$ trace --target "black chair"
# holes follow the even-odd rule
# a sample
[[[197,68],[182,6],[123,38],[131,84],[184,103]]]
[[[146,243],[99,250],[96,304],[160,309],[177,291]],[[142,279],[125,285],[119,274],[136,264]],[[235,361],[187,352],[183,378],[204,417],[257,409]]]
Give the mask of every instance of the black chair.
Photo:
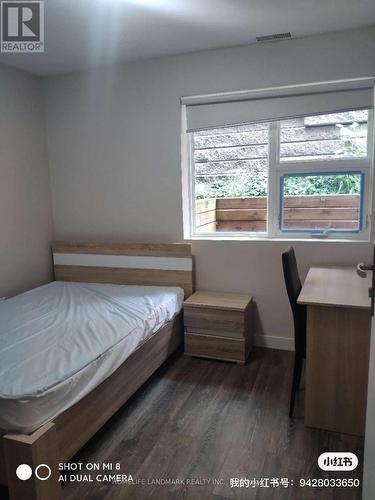
[[[297,304],[297,300],[302,287],[298,272],[297,264],[294,250],[292,246],[282,254],[282,261],[285,283],[294,320],[295,344],[295,355],[293,379],[290,402],[289,418],[293,418],[293,413],[296,393],[300,383],[303,361],[306,356],[306,306]]]

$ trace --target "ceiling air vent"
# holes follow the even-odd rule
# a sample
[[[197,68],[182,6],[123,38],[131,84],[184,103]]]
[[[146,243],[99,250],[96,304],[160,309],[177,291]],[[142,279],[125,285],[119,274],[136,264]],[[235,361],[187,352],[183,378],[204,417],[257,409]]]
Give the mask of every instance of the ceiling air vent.
[[[261,42],[276,41],[289,39],[293,38],[290,32],[286,32],[284,33],[280,33],[267,35],[261,36],[256,36],[256,38],[257,42]]]

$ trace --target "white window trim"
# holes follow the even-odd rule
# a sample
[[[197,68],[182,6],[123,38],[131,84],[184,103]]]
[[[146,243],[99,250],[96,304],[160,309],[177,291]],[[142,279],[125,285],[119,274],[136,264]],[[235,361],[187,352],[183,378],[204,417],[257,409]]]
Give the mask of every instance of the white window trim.
[[[182,176],[183,222],[184,240],[213,240],[292,241],[296,240],[307,241],[325,241],[366,242],[370,241],[372,198],[374,151],[374,110],[369,110],[367,146],[367,156],[363,158],[358,158],[315,160],[306,160],[297,164],[293,161],[279,161],[279,121],[270,123],[269,151],[268,203],[267,232],[249,232],[245,231],[237,232],[203,233],[195,233],[195,198],[194,173],[192,134],[186,132],[187,128],[186,103],[191,99],[202,102],[209,100],[210,96],[194,96],[190,98],[183,98],[181,106],[181,154]],[[281,231],[278,226],[278,216],[280,208],[280,198],[278,194],[281,176],[286,173],[310,173],[326,171],[334,171],[333,164],[338,161],[338,170],[345,169],[364,173],[366,178],[363,202],[363,229],[357,233],[335,232],[312,234],[307,231],[302,233]],[[228,92],[222,95],[228,96]]]
[[[369,241],[370,237],[370,226],[372,197],[373,173],[373,162],[374,136],[373,132],[374,118],[374,110],[369,110],[368,120],[367,153],[366,157],[358,158],[332,158],[320,160],[312,160],[298,161],[297,165],[295,161],[281,161],[279,157],[280,122],[275,122],[276,146],[276,160],[270,156],[269,165],[269,172],[276,172],[276,179],[273,177],[274,185],[280,190],[281,179],[284,174],[293,173],[307,174],[308,173],[334,172],[337,166],[337,171],[342,171],[344,170],[353,171],[365,174],[365,189],[363,195],[363,226],[361,230],[357,232],[331,232],[329,231],[320,233],[284,231],[279,228],[278,219],[281,210],[279,193],[276,193],[276,212],[274,224],[274,231],[272,236],[277,239],[284,238],[288,235],[293,239],[307,239],[319,240],[323,239],[340,240]]]
[[[276,239],[284,238],[288,236],[294,240],[305,239],[322,240],[320,239],[369,241],[370,234],[369,231],[370,229],[368,207],[367,201],[369,196],[368,189],[370,172],[371,171],[352,167],[351,171],[355,171],[365,174],[365,190],[363,194],[363,220],[362,222],[363,226],[361,230],[357,231],[345,231],[339,232],[331,231],[315,233],[311,233],[307,229],[306,232],[297,232],[280,230],[278,220],[275,234]],[[277,177],[277,185],[280,186],[281,179],[285,172],[278,172]],[[280,204],[281,198],[279,195],[277,201],[278,211],[281,210]],[[300,171],[297,173],[319,173],[310,169],[305,172]],[[335,172],[331,169],[326,170]]]

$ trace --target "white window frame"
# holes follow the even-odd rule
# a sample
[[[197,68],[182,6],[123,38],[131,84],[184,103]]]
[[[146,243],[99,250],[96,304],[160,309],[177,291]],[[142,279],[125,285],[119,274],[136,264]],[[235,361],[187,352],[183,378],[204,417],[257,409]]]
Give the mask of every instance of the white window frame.
[[[306,239],[307,237],[313,239],[340,239],[361,240],[368,241],[370,236],[371,199],[373,180],[373,135],[374,115],[373,110],[369,110],[368,121],[367,146],[367,152],[366,157],[357,158],[353,157],[343,158],[333,158],[317,160],[313,159],[301,161],[281,161],[279,156],[280,150],[279,144],[280,134],[280,121],[274,123],[276,137],[275,142],[276,154],[270,155],[269,164],[269,177],[273,177],[272,182],[277,186],[278,192],[276,196],[273,230],[269,236],[277,238],[288,238],[288,235],[294,239]],[[362,230],[344,231],[330,230],[318,232],[299,230],[295,231],[291,230],[285,231],[279,227],[279,215],[282,209],[280,192],[281,188],[281,180],[284,174],[308,174],[317,175],[323,173],[341,173],[346,171],[357,172],[364,175],[364,187],[362,203],[363,204],[362,223]]]
[[[369,109],[367,144],[367,156],[360,158],[333,158],[318,160],[313,159],[301,161],[280,161],[280,121],[270,122],[269,137],[269,160],[267,205],[268,209],[267,222],[267,230],[263,232],[253,232],[247,231],[233,232],[204,233],[195,231],[195,197],[193,133],[186,132],[186,104],[181,104],[181,112],[182,138],[181,143],[182,177],[183,209],[184,239],[235,240],[245,239],[250,240],[326,240],[369,241],[372,199],[374,148],[374,111]],[[279,226],[279,215],[281,208],[281,202],[280,189],[282,176],[289,173],[304,174],[335,173],[342,173],[343,170],[353,171],[364,174],[363,210],[362,229],[357,231],[324,231],[316,233],[308,230],[304,231],[282,230]],[[337,169],[334,168],[337,161]]]

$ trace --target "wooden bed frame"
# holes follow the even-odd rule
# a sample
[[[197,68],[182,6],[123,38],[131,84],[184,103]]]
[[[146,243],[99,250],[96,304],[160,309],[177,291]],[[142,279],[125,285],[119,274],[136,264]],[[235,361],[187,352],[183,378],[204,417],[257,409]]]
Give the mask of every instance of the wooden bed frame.
[[[0,439],[0,484],[8,486],[10,500],[56,500],[61,498],[62,492],[61,483],[58,482],[58,464],[68,461],[142,385],[183,342],[183,329],[182,312],[163,327],[134,352],[114,373],[80,401],[40,428],[28,435],[18,434],[4,434]],[[184,289],[186,298],[193,293],[193,270],[194,266],[190,244],[118,244],[96,243],[56,242],[52,246],[54,261],[55,279],[61,281],[76,281],[129,284],[178,286]],[[18,479],[15,472],[19,464],[29,464],[33,471],[40,464],[46,464],[52,468],[51,478],[45,480],[37,479],[34,473],[30,479],[23,481]],[[39,471],[42,477],[46,474],[47,468]]]

